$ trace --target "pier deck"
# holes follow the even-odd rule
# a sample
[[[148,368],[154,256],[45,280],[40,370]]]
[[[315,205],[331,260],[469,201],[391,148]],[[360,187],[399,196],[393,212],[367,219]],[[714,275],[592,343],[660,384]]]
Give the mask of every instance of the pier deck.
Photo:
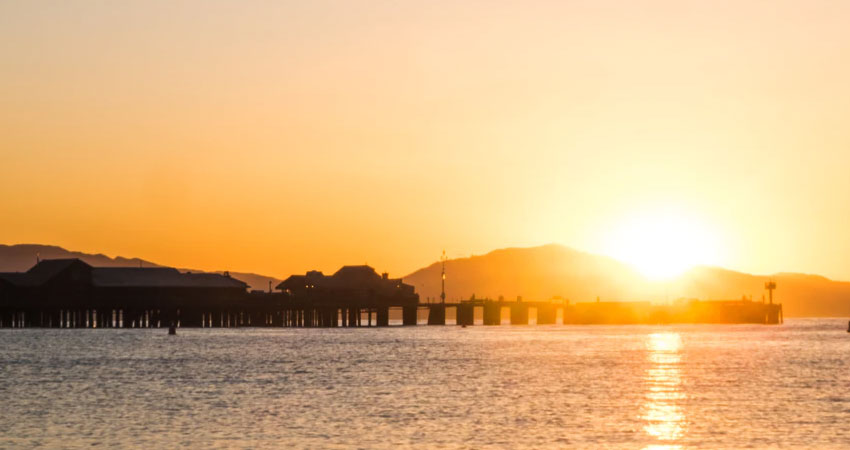
[[[247,285],[226,275],[182,273],[168,268],[94,268],[77,259],[42,261],[26,273],[0,273],[0,328],[100,328],[195,327],[382,327],[394,324],[412,326],[420,324],[420,311],[427,311],[427,325],[445,325],[452,322],[462,326],[511,324],[518,325],[713,323],[779,324],[783,322],[782,305],[747,301],[691,301],[657,305],[646,302],[606,302],[572,303],[561,300],[525,302],[483,299],[441,303],[421,303],[412,286],[374,271],[369,266],[347,266],[330,276],[315,271],[291,277],[278,286],[279,292],[247,292]]]

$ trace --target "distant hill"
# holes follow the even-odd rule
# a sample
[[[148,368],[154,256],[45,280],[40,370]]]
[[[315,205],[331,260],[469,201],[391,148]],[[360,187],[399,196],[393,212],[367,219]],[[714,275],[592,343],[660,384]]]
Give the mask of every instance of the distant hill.
[[[650,282],[630,266],[611,258],[578,251],[564,246],[552,244],[538,247],[499,249],[484,255],[450,260],[446,263],[448,299],[465,299],[471,296],[513,299],[520,295],[527,300],[547,299],[557,296],[573,301],[614,300],[633,301],[644,300],[655,301],[681,298],[716,299],[739,299],[746,294],[758,302],[764,293],[763,284],[771,277],[778,283],[775,300],[782,303],[787,317],[820,316],[850,317],[850,282],[834,281],[820,276],[794,273],[780,273],[768,276],[747,274],[715,267],[696,267],[675,279],[665,282]],[[43,259],[78,258],[93,266],[112,267],[162,267],[156,263],[135,258],[114,257],[70,251],[57,246],[26,244],[22,245],[0,245],[0,272],[26,271],[36,263],[36,253]],[[422,300],[440,297],[440,263],[436,262],[403,278],[405,282],[414,285]],[[272,277],[250,273],[229,272],[232,276],[249,284],[252,289],[268,290],[270,280],[275,287],[281,280]],[[197,270],[178,269],[183,271],[202,272]]]
[[[584,253],[558,245],[547,245],[542,247],[524,248],[511,248],[496,250],[484,255],[446,261],[447,282],[447,298],[452,299],[467,298],[473,294],[479,297],[497,298],[501,295],[509,299],[521,296],[527,299],[547,299],[557,295],[566,298],[588,300],[600,296],[607,299],[629,299],[632,286],[643,278],[629,266],[611,258]],[[402,278],[405,282],[414,285],[421,298],[437,298],[440,294],[440,263],[438,262]]]
[[[599,297],[604,300],[622,300],[626,301],[647,300],[654,301],[682,298],[715,299],[739,299],[746,294],[759,302],[764,292],[764,282],[773,277],[779,286],[775,293],[775,300],[782,303],[786,316],[850,316],[850,283],[833,281],[819,276],[790,273],[759,276],[712,267],[697,267],[675,279],[665,282],[650,282],[628,265],[607,257],[582,252],[566,247],[552,244],[539,247],[501,249],[479,256],[449,260],[446,264],[447,279],[446,283],[447,297],[451,299],[469,298],[473,294],[480,297],[515,299],[519,295],[526,299],[546,299],[558,296],[574,301],[592,301]],[[405,282],[415,286],[422,299],[438,298],[440,293],[440,263],[436,262],[403,278]]]
[[[37,255],[42,259],[78,258],[92,266],[99,267],[156,267],[164,267],[155,263],[137,258],[127,258],[119,256],[112,258],[102,254],[90,254],[72,251],[56,246],[34,244],[4,245],[0,244],[0,272],[24,272],[36,264]],[[231,276],[246,283],[253,289],[268,290],[270,280],[275,287],[281,280],[272,277],[250,273],[230,272]],[[182,268],[178,268],[182,271],[199,272],[204,271]],[[220,271],[216,273],[224,273]]]

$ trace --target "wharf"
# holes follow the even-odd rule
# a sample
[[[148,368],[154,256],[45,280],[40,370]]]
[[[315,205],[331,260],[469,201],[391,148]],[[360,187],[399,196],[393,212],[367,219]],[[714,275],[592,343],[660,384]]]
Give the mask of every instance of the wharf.
[[[422,314],[427,314],[427,325],[445,325],[452,322],[465,326],[480,324],[490,326],[508,323],[514,325],[724,323],[779,324],[783,322],[782,304],[768,303],[745,301],[683,301],[660,305],[643,302],[604,302],[572,303],[563,300],[537,301],[473,299],[456,302],[421,303],[413,287],[367,266],[346,266],[329,277],[317,271],[292,276],[277,286],[278,292],[248,292],[246,284],[227,275],[183,273],[167,268],[94,268],[77,259],[41,261],[26,273],[0,273],[0,328],[92,328],[205,327],[383,327],[395,323],[407,326],[419,325]]]

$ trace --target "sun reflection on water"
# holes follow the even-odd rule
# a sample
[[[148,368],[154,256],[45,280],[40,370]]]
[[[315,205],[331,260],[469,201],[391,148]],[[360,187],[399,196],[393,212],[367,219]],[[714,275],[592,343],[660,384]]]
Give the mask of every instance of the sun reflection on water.
[[[644,429],[647,434],[659,441],[658,445],[651,445],[646,449],[669,449],[682,448],[674,442],[685,436],[686,420],[683,410],[678,403],[685,397],[680,388],[682,381],[679,366],[681,359],[679,352],[681,345],[681,339],[678,333],[664,332],[649,335],[646,343],[650,365],[644,378],[647,388],[641,418],[644,422]]]

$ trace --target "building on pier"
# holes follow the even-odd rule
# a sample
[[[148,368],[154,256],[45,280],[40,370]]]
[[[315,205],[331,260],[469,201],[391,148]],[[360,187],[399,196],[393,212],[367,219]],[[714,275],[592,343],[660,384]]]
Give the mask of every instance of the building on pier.
[[[85,316],[84,323],[94,323],[102,318],[92,318],[93,311],[110,315],[109,323],[115,324],[115,311],[121,311],[123,316],[136,320],[136,316],[143,314],[149,321],[154,311],[163,320],[177,320],[180,311],[204,310],[244,299],[248,285],[227,275],[204,273],[183,273],[173,268],[149,268],[93,267],[78,259],[42,260],[28,271],[21,273],[0,273],[0,309],[4,315],[0,322],[18,321],[17,316],[27,317],[25,326],[45,326],[45,323],[66,322],[65,314],[81,314]]]
[[[57,259],[41,261],[27,272],[19,273],[0,273],[0,278],[12,297],[32,303],[72,298],[118,298],[122,299],[159,297],[185,301],[192,297],[211,295],[215,297],[224,294],[245,294],[248,285],[229,276],[209,273],[198,273],[182,272],[172,268],[93,267],[78,259]]]
[[[361,312],[366,311],[368,315],[367,323],[371,324],[372,311],[376,314],[376,325],[385,327],[389,322],[389,311],[391,307],[400,307],[403,311],[403,324],[408,325],[415,325],[417,320],[417,312],[419,297],[415,292],[414,286],[403,283],[401,279],[391,279],[386,272],[380,275],[371,267],[366,265],[343,266],[333,275],[328,276],[318,271],[311,271],[303,275],[294,275],[281,282],[277,287],[288,299],[290,307],[308,312],[311,317],[306,320],[300,319],[301,323],[315,323],[318,317],[319,326],[329,323],[336,327],[338,311],[341,313],[341,325],[346,326],[358,326],[361,322]]]
[[[337,304],[361,304],[365,306],[373,304],[392,304],[392,306],[402,306],[407,303],[414,304],[418,303],[418,295],[414,290],[414,286],[403,283],[401,279],[391,279],[386,272],[380,275],[371,267],[366,265],[357,265],[353,266],[344,266],[332,275],[328,276],[319,271],[310,271],[303,275],[292,275],[278,285],[277,289],[286,294],[294,301],[325,302],[331,302]]]

